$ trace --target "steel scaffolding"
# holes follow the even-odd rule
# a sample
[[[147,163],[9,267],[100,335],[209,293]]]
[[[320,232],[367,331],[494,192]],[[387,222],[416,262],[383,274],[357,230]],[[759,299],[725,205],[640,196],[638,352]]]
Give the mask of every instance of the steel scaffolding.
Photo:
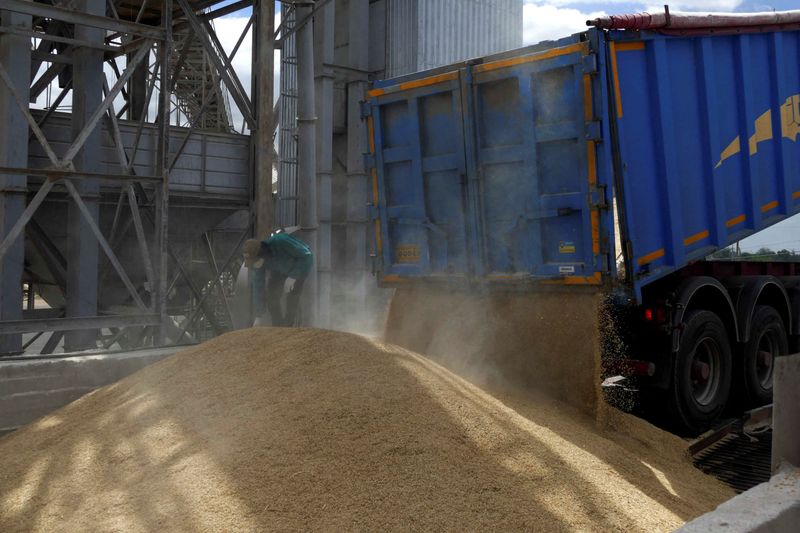
[[[253,224],[272,226],[272,197],[255,196],[272,182],[272,52],[274,48],[274,1],[170,0],[2,0],[0,8],[0,142],[0,355],[23,351],[23,333],[50,334],[43,351],[52,351],[62,338],[67,350],[181,342],[210,328],[216,335],[235,326],[225,293],[238,271],[239,244],[253,232]],[[212,25],[216,18],[238,12],[250,16],[233,50],[226,51]],[[253,38],[252,87],[246,91],[232,63],[248,34]],[[247,213],[234,236],[211,243],[216,223],[239,210]],[[54,305],[23,309],[23,281]],[[57,83],[59,94],[46,110],[34,110],[29,105]],[[241,116],[249,136],[231,134],[235,114]],[[170,127],[171,116],[187,118],[184,127]],[[71,114],[59,113],[59,105],[71,98]],[[204,267],[196,268],[198,254]],[[116,160],[107,162],[106,151]]]

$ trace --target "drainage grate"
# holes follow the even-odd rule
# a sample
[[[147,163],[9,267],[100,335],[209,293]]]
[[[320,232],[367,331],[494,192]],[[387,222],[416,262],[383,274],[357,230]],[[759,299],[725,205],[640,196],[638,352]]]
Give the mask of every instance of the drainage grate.
[[[768,430],[761,433],[749,435],[741,432],[735,432],[729,433],[713,444],[696,453],[694,457],[694,463],[698,468],[725,483],[739,493],[743,492],[756,485],[769,480],[771,471],[771,442],[772,431]]]

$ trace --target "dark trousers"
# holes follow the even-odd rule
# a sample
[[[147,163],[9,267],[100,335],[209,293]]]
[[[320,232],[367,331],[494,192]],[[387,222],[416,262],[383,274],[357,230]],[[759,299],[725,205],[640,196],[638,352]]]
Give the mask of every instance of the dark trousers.
[[[297,312],[302,291],[306,276],[296,278],[292,290],[286,295],[286,312],[284,316],[282,302],[285,283],[288,276],[273,272],[270,274],[267,286],[267,305],[272,321],[272,326],[285,326],[290,327],[294,325],[297,318]]]

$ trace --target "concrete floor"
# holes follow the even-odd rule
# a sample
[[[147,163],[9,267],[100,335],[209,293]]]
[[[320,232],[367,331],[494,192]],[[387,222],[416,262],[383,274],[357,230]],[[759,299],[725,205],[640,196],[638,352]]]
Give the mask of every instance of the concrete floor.
[[[119,380],[178,351],[184,347],[167,347],[169,348],[146,349],[126,352],[65,354],[45,357],[21,357],[10,360],[0,360],[0,436],[33,421],[95,389]]]

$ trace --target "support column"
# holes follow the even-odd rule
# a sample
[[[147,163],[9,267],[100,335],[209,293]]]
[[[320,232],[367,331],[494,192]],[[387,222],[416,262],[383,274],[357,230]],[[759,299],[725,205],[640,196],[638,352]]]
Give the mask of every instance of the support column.
[[[334,64],[334,40],[335,2],[330,2],[315,15],[316,26],[314,34],[316,73],[315,81],[317,121],[316,125],[317,139],[316,143],[319,229],[315,253],[317,261],[318,278],[318,314],[315,326],[331,328],[332,264],[332,237],[331,232],[333,185],[333,132],[334,74],[327,65]]]
[[[160,175],[163,181],[156,186],[156,227],[158,247],[156,266],[157,286],[155,293],[155,308],[160,318],[160,327],[155,342],[160,345],[166,344],[168,335],[172,325],[167,312],[168,285],[169,226],[168,222],[169,208],[169,171],[170,157],[169,126],[171,110],[170,89],[170,70],[169,59],[173,48],[172,31],[173,0],[163,0],[161,25],[164,30],[164,38],[158,48],[161,60],[160,72],[161,82],[159,89],[158,124],[158,143],[154,168],[154,175]]]
[[[255,39],[252,72],[255,88],[255,94],[252,100],[254,104],[256,117],[256,129],[252,133],[254,148],[254,170],[256,233],[256,238],[263,239],[271,232],[274,226],[273,175],[273,141],[272,137],[273,127],[274,83],[274,26],[275,4],[274,0],[259,0],[256,6],[256,16],[253,37]]]
[[[298,168],[299,222],[302,232],[301,237],[316,253],[318,221],[317,211],[316,154],[316,129],[314,67],[314,20],[305,24],[297,33],[298,89]],[[302,305],[304,325],[314,325],[317,317],[317,266],[316,261],[305,284]],[[297,4],[296,13],[299,22],[312,13],[313,1],[302,4]]]
[[[139,121],[146,113],[147,109],[146,95],[147,89],[148,61],[144,60],[135,70],[128,84],[127,90],[128,94],[128,107],[127,116],[129,120]],[[126,56],[128,63],[134,57],[135,53],[131,53]]]
[[[368,254],[369,244],[367,237],[368,213],[366,204],[370,201],[367,176],[363,156],[367,151],[366,128],[361,118],[360,103],[364,97],[368,82],[361,80],[355,80],[347,84],[347,196],[346,265],[348,293],[351,299],[347,308],[363,310],[368,314],[367,307],[368,284],[373,282]],[[349,35],[348,52],[349,66],[363,72],[369,69],[369,0],[349,0]]]
[[[83,216],[73,200],[68,205],[67,274],[66,317],[96,316],[98,303],[98,243],[87,221]],[[74,139],[81,132],[95,110],[102,103],[103,71],[103,51],[81,46],[73,51],[73,73],[72,134]],[[100,172],[99,162],[101,158],[102,137],[99,125],[91,134],[73,161],[76,171]],[[99,223],[99,183],[95,180],[80,179],[74,182],[92,217]],[[71,351],[96,347],[96,329],[65,332],[65,351]],[[76,0],[73,10],[101,16],[105,15],[106,4],[105,0]],[[104,39],[104,30],[97,28],[75,25],[75,39],[102,44]]]
[[[773,419],[772,460],[771,464],[773,476],[783,466],[791,465],[795,467],[800,467],[800,386],[800,354],[774,358],[773,393]]]
[[[0,166],[28,167],[28,142],[19,142],[29,137],[28,123],[7,86],[0,81],[0,127],[4,134],[0,139]],[[6,253],[0,264],[0,320],[22,320],[23,304],[22,278],[24,263],[24,232]],[[30,40],[26,37],[2,33],[0,37],[0,62],[8,72],[15,87],[24,102],[29,100],[30,73],[31,63]],[[0,174],[0,241],[18,219],[26,206],[27,176]],[[0,10],[0,18],[3,26],[31,30],[31,16]],[[21,352],[21,334],[0,335],[0,354]]]

